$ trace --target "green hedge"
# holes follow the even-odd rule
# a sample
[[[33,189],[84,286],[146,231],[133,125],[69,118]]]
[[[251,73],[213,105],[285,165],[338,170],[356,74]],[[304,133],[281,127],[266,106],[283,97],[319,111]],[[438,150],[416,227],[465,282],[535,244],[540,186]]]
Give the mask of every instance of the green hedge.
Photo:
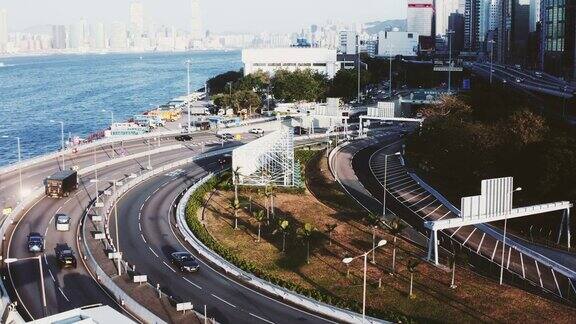
[[[356,301],[335,296],[326,291],[315,289],[306,288],[291,282],[286,281],[262,269],[258,266],[251,262],[243,259],[229,249],[217,242],[208,232],[198,219],[197,214],[204,204],[204,198],[207,193],[220,186],[225,179],[218,177],[214,177],[198,188],[192,195],[186,207],[186,216],[187,224],[194,234],[202,243],[228,261],[243,270],[249,272],[262,279],[300,294],[337,307],[350,310],[357,312],[361,312],[361,303]],[[404,323],[412,323],[416,320],[392,311],[372,309],[367,309],[367,314],[371,316],[395,322]]]

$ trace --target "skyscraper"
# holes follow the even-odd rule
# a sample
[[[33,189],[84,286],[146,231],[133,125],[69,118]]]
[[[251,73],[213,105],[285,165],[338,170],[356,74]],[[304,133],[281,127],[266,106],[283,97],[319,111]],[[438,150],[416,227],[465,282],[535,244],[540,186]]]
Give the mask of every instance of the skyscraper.
[[[55,25],[53,26],[52,27],[52,48],[55,49],[65,49],[66,47],[66,31],[65,26],[61,25]]]
[[[407,17],[407,32],[415,32],[422,36],[435,36],[433,32],[434,12],[433,4],[433,0],[408,0]]]
[[[480,26],[481,0],[466,0],[465,5],[465,9],[464,16],[465,20],[464,37],[464,48],[468,51],[476,52],[481,49]]]
[[[138,1],[132,1],[130,4],[130,10],[129,14],[130,24],[129,30],[131,38],[137,37],[141,37],[144,31],[144,13],[143,4]]]
[[[200,0],[191,0],[191,39],[197,41],[195,40],[200,40],[203,38],[202,31],[202,20],[200,8]]]
[[[537,26],[536,26],[538,21],[539,23],[540,19],[540,8],[541,0],[530,0],[530,8],[529,27],[529,31],[532,32],[536,31]]]
[[[544,71],[571,80],[576,80],[576,0],[542,0],[540,16],[542,25],[541,62],[541,66]]]
[[[436,35],[444,35],[448,28],[448,20],[451,13],[458,11],[459,5],[459,0],[436,0],[436,6],[435,10],[436,16]]]
[[[90,26],[90,47],[94,49],[105,49],[106,47],[106,41],[104,24],[102,23],[98,23]]]
[[[78,22],[69,26],[68,44],[68,48],[75,49],[77,49],[83,46],[84,41],[83,36],[84,38],[84,31],[83,29],[84,27],[82,22]]]
[[[121,22],[115,22],[111,24],[110,37],[110,48],[116,50],[122,50],[127,48],[127,33],[125,24]]]
[[[465,27],[464,19],[464,15],[460,13],[456,12],[450,14],[448,21],[448,29],[454,31],[452,38],[452,50],[456,52],[460,52],[464,47],[464,25]]]
[[[7,21],[7,11],[4,9],[0,9],[0,52],[5,52],[7,49],[8,38]]]

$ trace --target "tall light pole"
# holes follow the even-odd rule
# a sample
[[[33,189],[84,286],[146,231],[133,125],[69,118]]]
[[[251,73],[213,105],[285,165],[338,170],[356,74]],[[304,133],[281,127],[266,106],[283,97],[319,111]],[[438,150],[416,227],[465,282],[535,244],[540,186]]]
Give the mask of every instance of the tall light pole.
[[[367,280],[367,258],[370,253],[374,250],[387,244],[387,240],[380,240],[376,246],[368,251],[358,256],[354,257],[349,257],[342,260],[342,262],[346,264],[347,265],[351,263],[354,259],[362,257],[364,258],[363,281],[363,295],[362,318],[362,323],[366,322],[365,321],[366,298]]]
[[[110,110],[111,120],[110,128],[112,129],[112,125],[114,124],[114,114],[113,110]],[[114,144],[112,141],[111,145],[112,149],[112,157],[115,158],[115,153]],[[104,110],[100,110],[105,113],[108,112],[107,110],[103,109]]]
[[[44,280],[44,275],[42,263],[42,259],[41,254],[37,256],[24,258],[18,259],[20,258],[7,258],[3,261],[8,265],[15,262],[28,260],[37,259],[38,261],[40,273],[41,289],[42,300],[43,308],[43,312],[45,316],[48,315],[47,308],[46,296]]]
[[[50,120],[51,123],[60,123],[61,127],[61,143],[62,161],[62,169],[65,169],[65,153],[64,134],[64,123],[65,122],[61,121]]]
[[[392,64],[393,60],[392,49],[392,44],[390,44],[389,51],[389,94],[390,100],[392,97]]]
[[[451,81],[452,61],[452,35],[456,32],[453,30],[448,30],[447,32],[448,36],[449,50],[449,55],[448,74],[448,94],[452,93],[451,92]]]
[[[361,90],[360,71],[361,67],[360,56],[360,39],[358,33],[356,36],[356,46],[357,66],[357,102],[358,106],[360,104]]]
[[[493,77],[492,79],[493,71],[493,48],[495,41],[492,39],[487,42],[490,44],[490,72],[489,81],[491,85],[492,83]]]
[[[190,67],[192,63],[193,62],[189,59],[185,61],[187,68],[187,108],[188,120],[187,118],[188,125],[187,132],[190,133],[191,125],[191,120],[190,101]]]
[[[12,138],[16,139],[17,143],[17,156],[18,162],[19,182],[19,199],[23,199],[23,189],[22,176],[21,155],[21,150],[20,137],[13,137],[5,135],[1,136],[0,137],[3,138]]]
[[[507,218],[505,218],[504,221],[503,242],[502,252],[501,257],[501,263],[500,280],[499,282],[501,286],[503,283],[504,262],[505,257],[506,239]],[[513,207],[512,203],[513,193],[519,191],[523,190],[521,189],[523,188],[519,187],[509,192],[511,209]]]

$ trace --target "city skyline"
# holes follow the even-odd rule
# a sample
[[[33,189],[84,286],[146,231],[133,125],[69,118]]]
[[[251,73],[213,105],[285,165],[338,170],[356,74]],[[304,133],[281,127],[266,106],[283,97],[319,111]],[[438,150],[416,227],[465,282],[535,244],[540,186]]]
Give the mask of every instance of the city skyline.
[[[331,6],[332,2],[325,0],[316,1],[311,3],[301,0],[292,1],[290,6],[278,12],[276,4],[261,0],[255,0],[248,3],[226,0],[217,3],[200,0],[202,28],[214,32],[287,32],[296,30],[306,26],[330,20],[348,23],[363,22],[406,18],[406,0],[361,0],[357,2],[357,9],[351,11],[346,6]],[[129,22],[129,10],[132,0],[104,0],[97,2],[64,0],[56,2],[52,0],[37,2],[30,0],[7,0],[0,6],[8,12],[8,28],[10,32],[23,31],[30,28],[46,25],[69,25],[83,19],[93,23],[102,23],[109,24],[119,21]],[[141,0],[145,24],[172,25],[181,30],[190,30],[192,0],[173,0],[169,8],[157,1]],[[35,10],[28,10],[33,6]]]

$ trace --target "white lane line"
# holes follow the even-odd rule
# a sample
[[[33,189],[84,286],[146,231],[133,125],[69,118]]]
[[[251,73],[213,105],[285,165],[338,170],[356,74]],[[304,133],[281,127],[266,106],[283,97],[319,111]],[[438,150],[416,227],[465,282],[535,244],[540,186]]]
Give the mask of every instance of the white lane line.
[[[55,278],[51,270],[49,268],[48,270],[50,275],[54,283],[55,282],[56,282]]]
[[[59,290],[64,297],[69,303],[70,301],[63,291],[61,287],[58,287]]]
[[[158,258],[159,258],[158,254],[156,254],[156,252],[150,247],[149,246],[150,251]]]
[[[212,296],[226,304],[234,308],[235,308],[237,307],[224,299],[214,294],[211,294]]]
[[[147,245],[147,242],[144,236],[143,235],[142,233],[141,236],[141,237],[145,244],[146,243]]]
[[[164,261],[163,260],[163,264],[167,267],[172,271],[175,273],[176,273],[176,270],[175,270],[169,265]]]
[[[511,257],[512,247],[510,246],[509,248],[507,262],[506,269],[509,269],[510,261]]]
[[[423,217],[425,219],[435,212],[444,205],[442,204],[439,205],[439,206],[434,209],[434,210],[427,214]]]
[[[144,205],[141,205],[140,208],[140,213],[143,209]]]
[[[500,241],[496,241],[496,246],[495,244],[494,250],[492,254],[491,260],[493,261],[495,256],[496,252],[499,242]]]
[[[559,286],[557,279],[555,275],[554,269],[552,267],[551,272],[552,274],[558,291],[561,298],[562,298],[562,292]]]
[[[276,324],[275,323],[259,316],[252,313],[249,313],[249,315],[250,315],[265,322],[272,324]]]
[[[462,244],[463,245],[465,245],[470,238],[476,230],[476,227],[474,227],[470,234],[468,236]]]
[[[145,200],[144,202],[146,203],[150,198],[152,196],[148,196]]]
[[[522,275],[525,280],[525,269],[523,259],[523,255],[524,254],[520,253],[520,258],[522,269]]]
[[[47,257],[45,253],[44,256],[43,254],[46,265],[48,265]]]
[[[45,235],[44,235],[46,238],[49,229],[49,225],[48,227],[46,227],[45,231]]]
[[[142,232],[142,229],[140,221],[138,224],[139,227],[139,231]]]
[[[485,231],[482,236],[481,240],[478,246],[476,253],[479,254],[480,254],[480,250],[484,239],[486,234]]]
[[[185,277],[182,277],[183,279],[192,285],[199,289],[202,289],[202,287],[196,284]]]
[[[542,288],[544,288],[542,279],[540,271],[538,264],[539,263],[535,260],[534,260],[536,267],[539,278],[540,284]]]

